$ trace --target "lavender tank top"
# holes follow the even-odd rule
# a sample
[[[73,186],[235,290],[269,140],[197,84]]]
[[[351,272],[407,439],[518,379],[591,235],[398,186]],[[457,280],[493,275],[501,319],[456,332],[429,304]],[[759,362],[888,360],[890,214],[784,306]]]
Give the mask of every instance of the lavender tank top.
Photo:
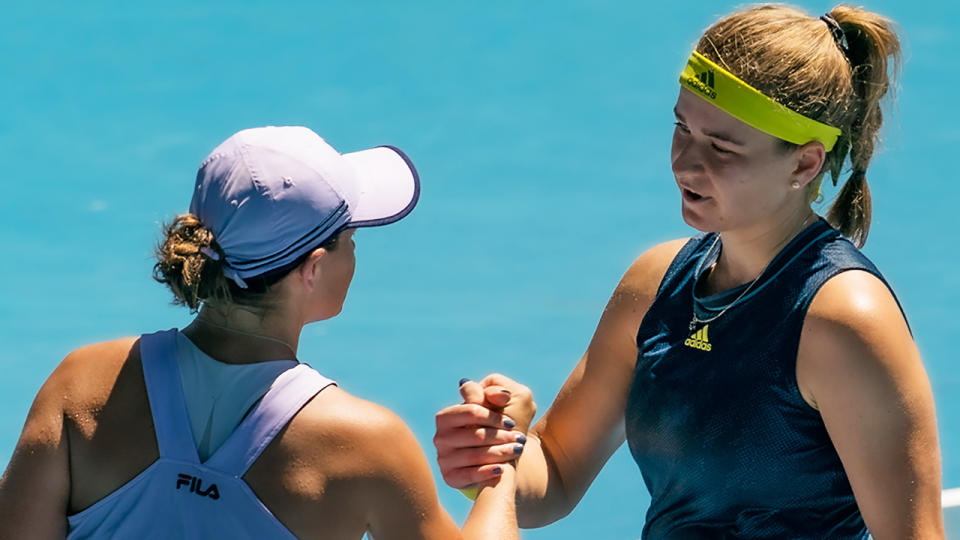
[[[294,539],[293,535],[257,497],[243,479],[244,474],[276,435],[313,396],[335,382],[324,377],[305,364],[300,364],[280,374],[267,392],[225,442],[204,462],[200,461],[193,438],[176,361],[176,329],[142,336],[140,341],[141,361],[159,449],[159,458],[133,479],[87,509],[68,517],[68,539],[109,538],[167,539],[171,538],[196,539],[222,538],[241,539],[279,538]]]

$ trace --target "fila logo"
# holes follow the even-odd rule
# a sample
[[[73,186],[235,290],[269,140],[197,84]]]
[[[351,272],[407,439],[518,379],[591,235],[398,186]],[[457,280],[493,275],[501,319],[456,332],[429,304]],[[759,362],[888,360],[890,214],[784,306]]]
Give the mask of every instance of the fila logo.
[[[198,477],[193,477],[183,473],[177,475],[176,489],[178,490],[183,486],[189,486],[189,492],[208,497],[214,500],[220,499],[220,495],[216,484],[211,484],[205,491],[202,487],[202,479]]]
[[[684,82],[693,89],[703,94],[711,99],[716,99],[717,95],[715,88],[714,70],[708,70],[693,76],[689,76],[684,79]]]
[[[693,348],[702,350],[709,353],[712,349],[712,345],[709,343],[708,336],[708,325],[706,325],[684,341],[684,345]]]

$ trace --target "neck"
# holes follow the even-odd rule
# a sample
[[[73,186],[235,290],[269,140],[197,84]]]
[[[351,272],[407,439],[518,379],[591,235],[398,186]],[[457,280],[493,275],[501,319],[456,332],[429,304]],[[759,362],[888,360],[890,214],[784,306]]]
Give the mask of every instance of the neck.
[[[226,363],[247,363],[296,358],[300,333],[302,325],[292,320],[288,320],[278,313],[262,314],[236,306],[225,309],[217,309],[205,305],[195,319],[183,332],[198,347],[213,358]]]
[[[774,223],[755,228],[720,232],[722,250],[716,264],[709,274],[710,289],[715,292],[726,290],[756,279],[770,263],[775,256],[798,234],[816,220],[816,214],[807,206],[795,212],[784,216]]]

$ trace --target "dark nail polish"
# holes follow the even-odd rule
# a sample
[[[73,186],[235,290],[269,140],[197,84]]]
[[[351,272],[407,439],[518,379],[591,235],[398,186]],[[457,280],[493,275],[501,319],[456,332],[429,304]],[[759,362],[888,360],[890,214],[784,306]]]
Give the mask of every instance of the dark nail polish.
[[[459,382],[458,387],[461,386],[467,382],[471,382],[469,378],[461,378]]]
[[[523,450],[524,446],[521,444],[516,444],[513,450],[515,455],[516,454],[521,454]]]
[[[494,474],[498,475],[502,474],[503,471],[502,468],[498,466],[499,467],[495,467],[492,471]]]
[[[516,426],[516,422],[509,418],[505,418],[504,421],[504,425],[508,428],[512,428]]]
[[[517,443],[521,444],[525,444],[527,437],[523,434],[518,434],[516,440]]]
[[[503,389],[499,392],[508,396],[512,395],[511,391],[507,389]]]

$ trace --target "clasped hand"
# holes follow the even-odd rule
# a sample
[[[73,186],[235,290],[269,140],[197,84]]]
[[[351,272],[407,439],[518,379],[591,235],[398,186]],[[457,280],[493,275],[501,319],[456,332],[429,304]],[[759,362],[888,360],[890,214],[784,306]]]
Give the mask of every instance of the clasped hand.
[[[526,434],[537,409],[531,391],[527,387],[499,374],[490,374],[479,382],[463,379],[459,388],[463,403],[445,408],[436,414],[436,432],[433,441],[437,451],[437,459],[444,481],[452,487],[460,489],[481,485],[494,485],[503,470],[501,465],[514,462],[521,455],[526,439]]]

